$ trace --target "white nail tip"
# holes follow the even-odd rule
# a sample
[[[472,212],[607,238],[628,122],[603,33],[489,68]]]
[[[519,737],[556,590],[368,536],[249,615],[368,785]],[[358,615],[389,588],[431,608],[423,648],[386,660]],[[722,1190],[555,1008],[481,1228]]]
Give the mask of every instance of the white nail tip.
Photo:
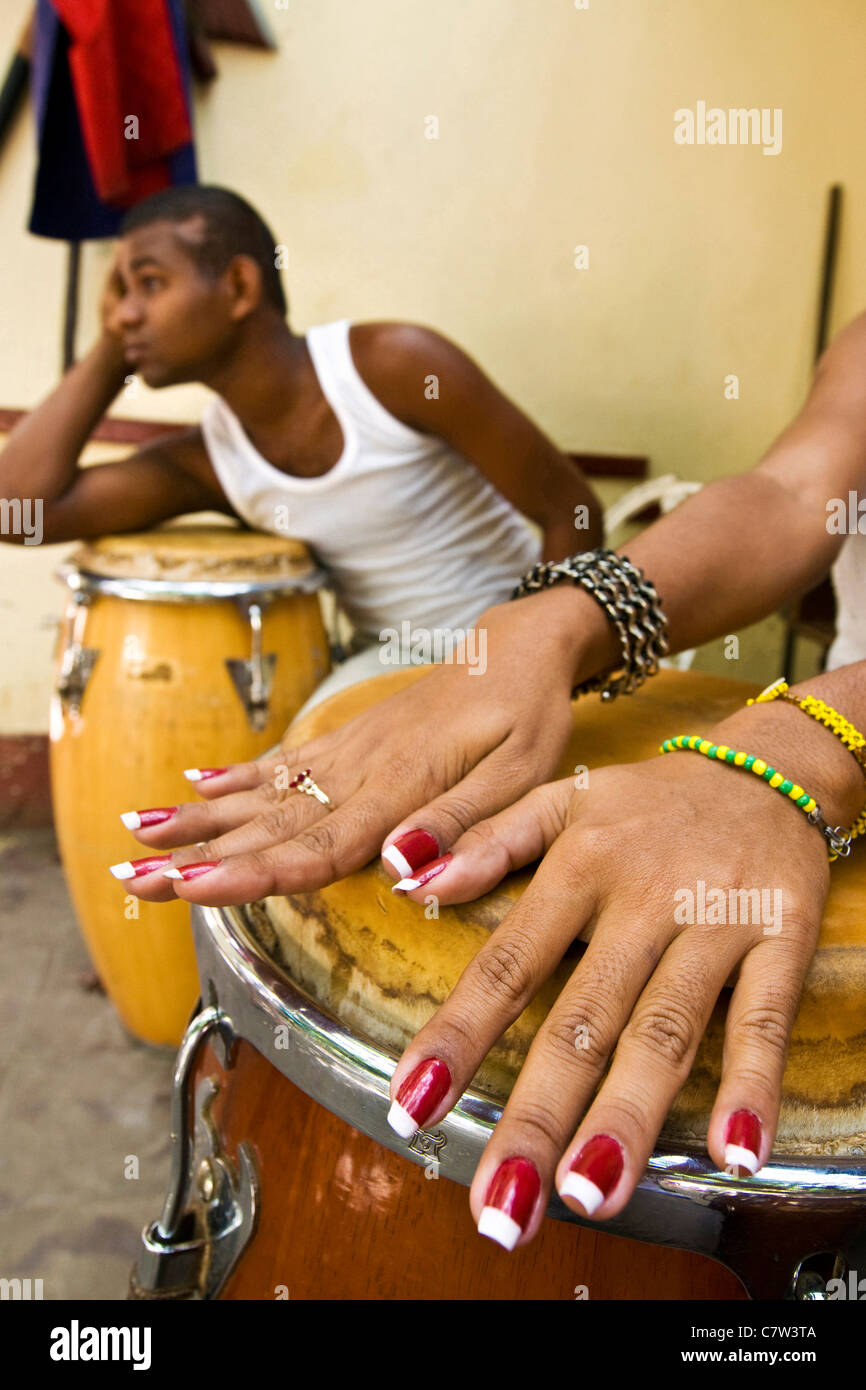
[[[482,1211],[477,1227],[479,1234],[491,1238],[508,1251],[512,1251],[522,1233],[521,1227],[508,1215],[495,1207],[487,1206]]]
[[[406,1110],[395,1101],[390,1108],[387,1119],[390,1126],[401,1137],[405,1139],[411,1139],[419,1128],[416,1122]]]
[[[739,1167],[747,1169],[749,1173],[753,1175],[758,1171],[759,1165],[758,1157],[750,1150],[744,1147],[728,1143],[725,1150],[725,1160],[726,1168]]]
[[[130,861],[124,861],[124,862],[109,866],[111,874],[118,880],[126,880],[135,876],[135,869]]]
[[[575,1172],[569,1172],[559,1189],[559,1196],[564,1197],[571,1197],[579,1201],[588,1215],[592,1215],[601,1205],[606,1197],[599,1187],[583,1175]]]
[[[401,891],[405,892],[413,890],[420,886],[420,881],[411,877],[407,877],[402,879],[392,887],[392,892]]]
[[[130,830],[135,830],[141,827],[141,819],[138,812],[132,811],[133,812],[122,813],[120,818],[124,826]]]
[[[382,851],[382,858],[398,871],[403,879],[412,874],[413,870],[412,866],[396,847],[392,844]]]
[[[182,877],[181,871],[173,867],[163,872],[163,876],[175,879],[181,879]]]
[[[194,782],[202,779],[202,773],[200,769],[194,768],[190,769],[185,769],[183,775],[188,780]]]

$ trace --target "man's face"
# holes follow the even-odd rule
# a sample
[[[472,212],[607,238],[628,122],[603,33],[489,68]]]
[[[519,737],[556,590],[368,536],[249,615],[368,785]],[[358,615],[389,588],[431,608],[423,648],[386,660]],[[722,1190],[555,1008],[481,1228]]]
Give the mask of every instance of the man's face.
[[[121,336],[130,366],[151,388],[208,378],[230,353],[238,325],[230,314],[231,302],[225,278],[211,279],[199,271],[192,255],[196,221],[179,225],[161,221],[132,231],[119,241],[117,255],[117,303],[112,316],[112,328]]]

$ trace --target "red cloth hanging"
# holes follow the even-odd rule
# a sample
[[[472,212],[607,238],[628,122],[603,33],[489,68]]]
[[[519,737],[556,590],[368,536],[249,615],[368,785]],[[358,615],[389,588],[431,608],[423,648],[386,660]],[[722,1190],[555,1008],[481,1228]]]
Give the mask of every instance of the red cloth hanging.
[[[191,141],[192,134],[183,83],[165,0],[50,0],[70,38],[69,64],[88,161],[98,195],[105,201],[125,208],[171,183],[166,157]],[[127,138],[134,128],[128,118],[137,117],[137,138]]]

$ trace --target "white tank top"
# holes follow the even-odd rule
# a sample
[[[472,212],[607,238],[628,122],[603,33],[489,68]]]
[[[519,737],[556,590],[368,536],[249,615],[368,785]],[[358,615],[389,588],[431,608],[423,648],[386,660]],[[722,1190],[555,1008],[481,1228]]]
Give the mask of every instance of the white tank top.
[[[858,533],[849,536],[844,543],[832,571],[833,582],[837,600],[837,634],[828,654],[827,666],[828,670],[866,659],[866,536]]]
[[[413,628],[464,628],[470,626],[487,606],[507,598],[520,576],[540,559],[540,543],[521,514],[476,468],[438,437],[419,433],[396,419],[377,399],[356,370],[349,346],[349,320],[311,327],[306,340],[321,389],[342,427],[345,445],[339,461],[324,475],[312,478],[292,477],[268,463],[253,446],[236,415],[219,395],[210,399],[200,420],[204,442],[221,486],[236,512],[257,530],[291,536],[307,543],[328,571],[342,606],[359,635],[376,641],[384,628],[398,629],[407,619]]]

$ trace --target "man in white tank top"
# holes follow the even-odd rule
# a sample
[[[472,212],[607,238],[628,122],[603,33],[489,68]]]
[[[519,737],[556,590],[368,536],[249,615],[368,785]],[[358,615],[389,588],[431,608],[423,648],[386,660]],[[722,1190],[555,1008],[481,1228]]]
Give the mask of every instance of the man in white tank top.
[[[306,538],[330,568],[370,661],[402,659],[418,629],[429,639],[463,629],[487,607],[506,597],[515,579],[540,553],[552,558],[594,545],[599,538],[599,510],[580,473],[458,348],[430,330],[404,324],[327,324],[300,338],[288,329],[272,234],[250,206],[226,190],[192,187],[158,193],[130,213],[103,306],[103,335],[44,402],[14,429],[0,457],[0,497],[40,503],[42,539],[51,542],[147,528],[172,517],[204,510],[222,511],[262,528]],[[630,546],[671,608],[687,605],[692,643],[766,614],[820,576],[832,554],[839,600],[839,635],[830,657],[831,667],[865,656],[866,442],[861,416],[866,353],[866,315],[861,316],[827,349],[806,408],[751,474],[717,481]],[[85,441],[134,368],[153,387],[189,380],[204,380],[216,392],[200,427],[154,442],[121,461],[82,470],[77,460]],[[540,547],[522,517],[535,519],[544,535]]]
[[[578,468],[455,345],[428,328],[398,323],[327,323],[299,336],[288,325],[274,237],[256,212],[235,194],[219,188],[183,187],[164,191],[138,205],[126,219],[105,301],[102,338],[26,423],[0,469],[0,479],[22,463],[20,485],[44,500],[44,539],[54,541],[145,529],[177,515],[216,508],[255,528],[305,541],[327,569],[361,651],[315,695],[396,665],[446,655],[487,606],[508,598],[520,576],[543,555],[555,559],[601,540],[601,510]],[[80,470],[76,459],[88,435],[133,370],[151,387],[197,380],[215,391],[198,429],[156,442],[119,463]]]

